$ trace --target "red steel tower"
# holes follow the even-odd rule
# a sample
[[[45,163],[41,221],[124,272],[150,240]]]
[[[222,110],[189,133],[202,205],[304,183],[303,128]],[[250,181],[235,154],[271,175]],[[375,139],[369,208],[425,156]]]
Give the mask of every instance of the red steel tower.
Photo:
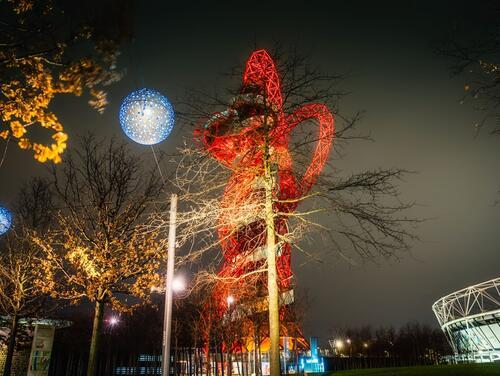
[[[213,294],[222,315],[228,308],[228,296],[234,297],[246,315],[265,310],[266,282],[265,273],[254,273],[265,265],[266,226],[261,213],[263,198],[263,174],[264,152],[270,154],[275,179],[274,190],[275,229],[276,233],[278,284],[280,290],[282,311],[293,299],[291,260],[291,245],[286,239],[289,232],[287,219],[296,209],[300,201],[310,190],[327,161],[334,137],[334,118],[326,106],[322,104],[307,104],[288,114],[283,111],[283,101],[277,69],[272,59],[264,49],[252,53],[247,62],[240,91],[232,100],[228,109],[213,115],[199,133],[204,146],[211,156],[231,170],[232,174],[225,188],[221,203],[221,214],[219,218],[218,234],[224,259],[219,275],[221,281]],[[302,177],[297,177],[293,170],[292,156],[289,147],[292,130],[301,123],[310,120],[317,121],[319,133],[310,163]]]

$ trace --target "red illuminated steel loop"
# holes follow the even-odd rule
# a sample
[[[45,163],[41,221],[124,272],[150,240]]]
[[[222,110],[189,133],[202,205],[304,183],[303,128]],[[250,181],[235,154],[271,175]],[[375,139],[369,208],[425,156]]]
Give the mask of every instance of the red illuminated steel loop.
[[[274,62],[265,50],[259,50],[252,53],[246,64],[241,91],[232,101],[228,109],[214,115],[197,134],[207,151],[222,164],[231,168],[233,172],[226,186],[222,200],[218,234],[221,244],[224,260],[218,276],[236,279],[265,265],[265,257],[263,251],[266,241],[265,222],[258,214],[259,206],[263,201],[263,168],[264,146],[268,137],[270,148],[271,162],[277,166],[276,212],[287,214],[293,212],[297,207],[301,197],[305,196],[314,184],[325,165],[331,148],[334,136],[334,117],[324,104],[306,104],[290,114],[285,114],[283,110],[283,102],[278,73]],[[295,127],[309,120],[317,121],[319,128],[319,133],[312,159],[303,176],[297,179],[293,171],[292,155],[289,149],[291,134]],[[275,222],[277,250],[278,285],[282,292],[291,289],[291,244],[283,240],[288,231],[287,215],[276,216]],[[222,314],[228,309],[227,296],[234,293],[228,290],[228,284],[221,283],[215,290],[214,297]],[[265,274],[261,279],[262,288],[266,286]],[[245,287],[245,279],[238,279],[241,287]]]

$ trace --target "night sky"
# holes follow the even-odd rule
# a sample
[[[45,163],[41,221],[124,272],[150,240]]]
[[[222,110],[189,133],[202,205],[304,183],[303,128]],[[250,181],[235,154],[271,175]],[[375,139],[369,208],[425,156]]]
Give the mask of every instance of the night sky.
[[[306,333],[325,337],[333,328],[363,325],[400,325],[412,320],[437,325],[430,306],[436,299],[457,289],[498,276],[500,238],[498,231],[500,207],[494,203],[499,199],[500,175],[497,162],[500,156],[500,140],[484,132],[475,136],[474,125],[481,117],[471,103],[459,104],[466,77],[452,77],[449,69],[451,61],[434,53],[431,45],[448,36],[455,25],[465,23],[474,33],[488,24],[487,2],[480,10],[475,2],[437,1],[377,2],[341,1],[270,4],[245,2],[212,5],[187,2],[178,6],[149,1],[136,4],[134,40],[124,46],[120,64],[128,72],[123,80],[109,89],[110,105],[103,115],[96,114],[81,98],[67,97],[56,99],[57,111],[71,138],[69,148],[78,135],[90,130],[101,136],[113,135],[124,140],[118,124],[118,107],[124,95],[140,86],[154,87],[174,100],[190,89],[217,89],[222,92],[227,84],[224,74],[233,66],[241,65],[254,47],[271,49],[275,41],[288,45],[294,44],[312,56],[312,62],[328,72],[350,74],[340,86],[351,94],[340,103],[340,110],[347,115],[366,110],[360,129],[370,133],[375,142],[353,142],[344,150],[347,154],[337,165],[345,173],[380,167],[399,167],[414,171],[401,185],[402,199],[419,204],[407,214],[429,220],[419,226],[417,233],[421,240],[413,243],[412,251],[397,261],[350,265],[333,256],[320,265],[312,263],[295,269],[298,284],[308,291],[311,304],[305,325]],[[34,161],[30,153],[18,150],[10,145],[5,163],[0,169],[0,203],[10,203],[22,181],[34,175],[42,175],[47,167]],[[158,148],[168,153],[179,145],[186,130],[177,127],[173,135]],[[129,142],[135,150],[145,150]]]

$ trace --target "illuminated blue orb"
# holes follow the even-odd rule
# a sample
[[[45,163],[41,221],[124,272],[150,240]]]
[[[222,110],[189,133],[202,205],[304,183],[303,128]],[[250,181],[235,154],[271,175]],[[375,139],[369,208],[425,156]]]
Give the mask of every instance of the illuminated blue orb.
[[[136,142],[145,145],[154,145],[166,139],[171,132],[174,124],[174,113],[173,108],[167,98],[155,90],[144,88],[129,94],[123,101],[120,108],[119,118],[121,127],[127,136]]]
[[[12,224],[12,216],[10,212],[5,208],[0,206],[0,235],[2,235],[7,232],[10,228]]]

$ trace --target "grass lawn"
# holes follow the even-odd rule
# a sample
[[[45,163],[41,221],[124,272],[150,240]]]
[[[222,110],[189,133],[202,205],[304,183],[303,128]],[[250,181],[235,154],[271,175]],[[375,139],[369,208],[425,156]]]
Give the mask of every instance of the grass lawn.
[[[477,376],[500,376],[500,364],[468,364],[466,365],[451,365],[429,366],[390,368],[368,369],[359,370],[341,371],[329,374],[329,376],[337,375],[340,376],[376,376]]]

